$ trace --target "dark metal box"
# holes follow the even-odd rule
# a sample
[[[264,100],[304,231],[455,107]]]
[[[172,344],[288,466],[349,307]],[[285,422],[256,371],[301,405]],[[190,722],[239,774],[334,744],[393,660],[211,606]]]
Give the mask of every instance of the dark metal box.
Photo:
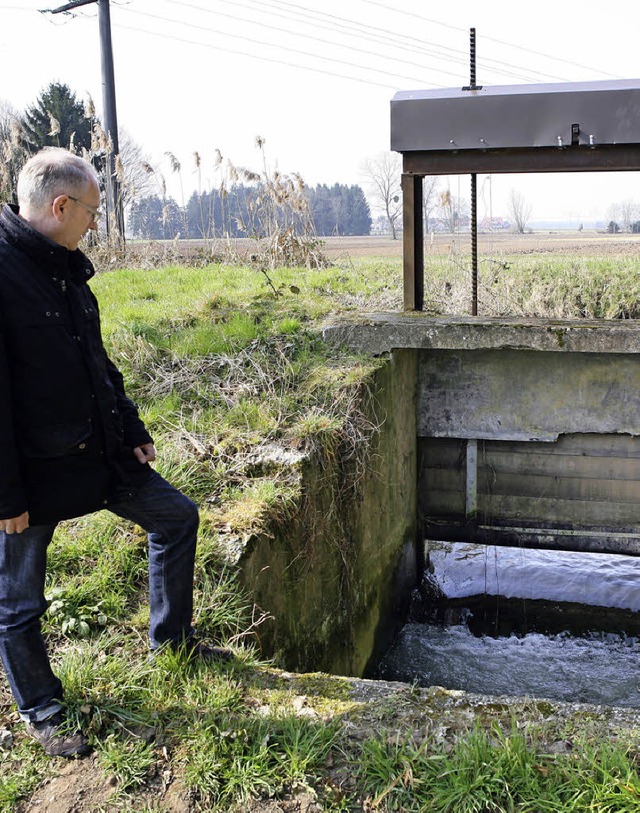
[[[566,147],[574,144],[587,145],[640,143],[640,79],[597,82],[496,86],[472,90],[455,89],[404,91],[396,93],[391,102],[391,149],[398,152],[541,147]]]

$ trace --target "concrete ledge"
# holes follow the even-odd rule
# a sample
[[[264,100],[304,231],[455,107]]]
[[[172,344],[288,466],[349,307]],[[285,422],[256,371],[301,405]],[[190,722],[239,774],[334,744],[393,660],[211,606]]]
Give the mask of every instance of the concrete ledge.
[[[360,314],[352,319],[345,318],[323,325],[322,334],[325,341],[368,354],[378,355],[400,348],[454,350],[507,349],[557,352],[634,354],[640,352],[640,320],[613,321],[609,320],[558,320],[525,318],[499,318],[460,316],[433,317],[420,313],[389,313]]]

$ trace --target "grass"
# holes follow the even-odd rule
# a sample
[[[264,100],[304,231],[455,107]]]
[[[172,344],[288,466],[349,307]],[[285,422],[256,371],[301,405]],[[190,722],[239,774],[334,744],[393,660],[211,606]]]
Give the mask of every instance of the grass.
[[[435,746],[428,740],[417,746],[409,740],[386,742],[373,738],[364,743],[358,774],[374,809],[442,813],[453,811],[457,813],[516,813],[553,813],[575,811],[620,812],[637,810],[640,803],[640,780],[636,756],[627,749],[608,744],[578,743],[570,754],[546,755],[537,743],[518,731],[515,721],[507,735],[498,724],[487,730],[478,727],[457,742],[453,749]]]
[[[164,777],[182,783],[192,810],[246,810],[260,799],[287,799],[306,792],[328,811],[449,811],[455,813],[634,810],[639,808],[638,745],[594,741],[594,730],[575,721],[573,747],[565,753],[549,754],[548,743],[561,737],[542,722],[523,730],[513,724],[509,711],[486,715],[469,729],[474,712],[462,709],[463,724],[452,725],[443,739],[435,730],[416,736],[430,714],[427,693],[422,694],[420,713],[394,731],[396,704],[353,701],[349,683],[333,677],[284,675],[260,659],[256,645],[262,618],[238,586],[221,539],[225,532],[244,535],[296,510],[300,485],[287,466],[262,460],[255,452],[269,442],[294,451],[315,450],[330,455],[356,453],[374,430],[358,411],[359,394],[381,361],[336,352],[319,341],[317,320],[347,311],[401,308],[401,262],[376,260],[320,270],[275,269],[266,276],[255,269],[223,265],[194,268],[176,266],[101,274],[91,283],[99,299],[107,344],[160,449],[157,469],[199,504],[202,518],[196,571],[195,616],[202,634],[234,646],[238,657],[231,665],[205,667],[168,651],[151,662],[147,659],[146,541],[141,531],[104,512],[60,525],[50,548],[47,591],[51,604],[44,628],[65,688],[69,717],[88,732],[96,748],[97,770],[115,784],[94,809],[160,811]],[[624,257],[619,261],[531,256],[482,267],[481,290],[496,312],[624,318],[637,315],[638,260]],[[4,724],[16,736],[13,748],[0,752],[0,811],[20,813],[37,786],[58,768],[23,737],[6,688],[0,698]],[[426,283],[427,311],[449,313],[468,296],[467,273],[459,258],[430,260]],[[363,730],[361,714],[378,714]],[[452,722],[453,708],[438,717]],[[579,740],[578,734],[589,729],[592,738]]]
[[[98,743],[98,757],[101,768],[115,779],[121,792],[128,792],[138,788],[145,782],[156,762],[156,756],[154,747],[143,740],[123,737],[113,733]]]
[[[207,788],[205,795],[200,791],[202,801],[213,809],[231,804],[243,804],[257,797],[270,798],[282,793],[286,788],[305,787],[309,778],[321,768],[337,737],[336,726],[316,725],[290,717],[244,720],[239,727],[237,719],[229,718],[197,728],[183,744],[185,752],[199,755],[189,760],[185,773],[188,786],[198,789]]]
[[[529,316],[570,319],[591,318],[616,319],[638,318],[640,295],[639,258],[632,255],[597,257],[582,257],[542,254],[532,254],[481,260],[479,265],[478,294],[478,312],[482,315],[505,316]],[[455,314],[470,313],[471,289],[469,257],[453,254],[449,256],[430,256],[425,265],[425,311],[435,314]]]

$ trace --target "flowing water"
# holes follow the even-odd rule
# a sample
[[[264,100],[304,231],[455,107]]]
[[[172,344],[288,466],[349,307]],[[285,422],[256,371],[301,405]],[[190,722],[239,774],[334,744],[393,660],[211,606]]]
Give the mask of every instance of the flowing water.
[[[409,619],[374,673],[379,678],[490,694],[525,695],[572,702],[584,702],[640,708],[640,558],[612,555],[534,551],[456,543],[428,543],[424,581],[414,595]]]

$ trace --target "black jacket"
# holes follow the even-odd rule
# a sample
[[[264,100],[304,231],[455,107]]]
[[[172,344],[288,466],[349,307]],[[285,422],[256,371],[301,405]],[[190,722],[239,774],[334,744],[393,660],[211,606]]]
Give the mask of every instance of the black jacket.
[[[149,465],[137,463],[132,448],[152,441],[134,405],[125,395],[122,376],[106,355],[101,336],[97,302],[87,283],[95,271],[82,251],[70,251],[37,232],[18,216],[16,207],[6,205],[0,213],[0,519],[16,517],[28,509],[32,526],[85,514],[126,498],[150,475]]]

